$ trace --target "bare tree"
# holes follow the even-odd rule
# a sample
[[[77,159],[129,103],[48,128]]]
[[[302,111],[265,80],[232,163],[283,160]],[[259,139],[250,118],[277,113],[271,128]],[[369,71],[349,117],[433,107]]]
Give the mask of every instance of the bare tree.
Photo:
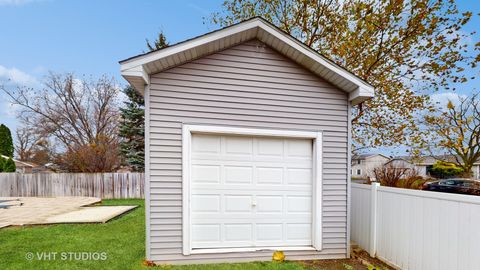
[[[15,151],[19,160],[26,161],[30,161],[33,155],[35,147],[40,139],[40,137],[30,128],[24,127],[20,127],[22,128],[17,128],[16,132]]]
[[[11,99],[13,103],[18,105],[22,108],[20,115],[23,121],[36,127],[40,133],[51,135],[62,142],[67,149],[74,144],[79,145],[85,145],[96,142],[100,135],[104,135],[112,140],[116,139],[117,122],[119,113],[116,101],[119,91],[113,80],[104,76],[96,81],[79,80],[74,78],[73,73],[65,75],[50,73],[45,83],[45,88],[38,91],[26,88],[17,88],[15,92],[2,88]]]
[[[118,143],[114,142],[103,142],[101,137],[96,144],[83,145],[78,145],[71,148],[64,154],[59,157],[56,163],[62,164],[64,169],[71,172],[108,172],[120,165],[119,164],[119,156]]]
[[[382,166],[377,167],[373,169],[373,174],[377,182],[380,182],[382,186],[401,187],[409,187],[412,185],[412,181],[418,180],[418,172],[416,169],[412,168],[397,166],[391,162],[390,162]]]
[[[435,157],[443,161],[451,162],[453,160],[443,160],[442,157],[447,158],[452,156],[455,161],[456,165],[462,168],[467,174],[471,174],[472,170],[473,164],[480,159],[480,103],[479,94],[477,93],[467,97],[459,97],[459,104],[455,104],[451,101],[448,102],[446,110],[434,115],[429,115],[425,116],[425,121],[433,136],[432,142],[428,148],[429,152]]]
[[[113,79],[104,76],[97,80],[76,79],[73,74],[60,74],[50,73],[44,83],[45,87],[39,90],[35,90],[19,86],[15,91],[0,87],[11,99],[13,104],[20,106],[19,118],[29,126],[35,127],[35,133],[41,137],[52,138],[61,145],[62,150],[66,153],[73,153],[79,149],[88,149],[92,151],[100,145],[117,151],[119,114],[118,105],[119,88]],[[104,167],[99,170],[103,171],[113,170],[113,165],[108,168]],[[94,160],[83,160],[80,162],[97,162]],[[84,164],[78,167],[89,167]],[[115,164],[114,161],[107,164]]]

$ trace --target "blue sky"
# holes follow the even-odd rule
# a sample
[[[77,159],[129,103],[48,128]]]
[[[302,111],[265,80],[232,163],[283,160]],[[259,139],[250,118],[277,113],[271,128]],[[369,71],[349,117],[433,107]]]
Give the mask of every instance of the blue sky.
[[[115,77],[121,85],[127,83],[120,77],[118,61],[143,52],[145,48],[145,38],[153,39],[159,30],[163,30],[169,41],[173,43],[214,30],[215,26],[204,24],[203,18],[214,11],[218,11],[223,0],[207,0],[143,1],[125,0],[121,1],[105,0],[100,1],[88,0],[79,1],[67,0],[0,0],[0,80],[10,77],[24,85],[37,86],[48,71],[63,72],[73,72],[78,75],[98,76],[105,74]],[[16,126],[14,114],[8,103],[4,94],[0,92],[0,123],[5,123],[13,130]],[[458,2],[461,10],[471,10],[476,14],[480,13],[479,5],[473,6],[471,1],[463,0]],[[480,20],[477,15],[467,26],[466,30],[480,29]],[[478,84],[478,79],[464,86],[458,93],[466,94]],[[443,92],[435,98],[443,101],[452,94]],[[478,33],[470,42],[477,42],[480,38]]]
[[[79,76],[86,75],[99,76],[103,74],[113,76],[122,84],[127,84],[120,75],[118,61],[146,51],[145,38],[152,40],[159,31],[163,30],[170,42],[177,42],[213,30],[211,25],[204,25],[203,18],[219,8],[222,1],[181,0],[169,1],[101,1],[87,0],[83,1],[63,0],[0,0],[0,80],[8,78],[27,86],[37,86],[48,71],[61,72],[73,72]],[[14,113],[8,104],[3,91],[0,95],[0,123],[4,123],[13,130],[16,125]]]

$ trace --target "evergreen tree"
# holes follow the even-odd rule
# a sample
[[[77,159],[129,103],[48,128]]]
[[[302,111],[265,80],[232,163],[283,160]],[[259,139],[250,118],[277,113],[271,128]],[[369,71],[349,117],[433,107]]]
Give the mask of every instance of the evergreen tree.
[[[16,167],[15,163],[11,157],[9,158],[4,162],[3,167],[3,171],[8,173],[9,172],[14,172],[16,171]]]
[[[120,145],[120,150],[123,157],[127,164],[135,171],[144,171],[144,101],[143,96],[130,86],[123,89],[129,100],[124,102],[125,107],[120,109],[122,118],[119,130],[119,134],[123,139]]]
[[[4,159],[0,154],[0,172],[3,172],[4,171],[4,167],[6,160],[7,159]]]
[[[9,128],[3,124],[1,124],[0,127],[0,155],[8,156],[9,157],[13,157],[14,150],[12,137]]]
[[[120,151],[127,164],[135,171],[144,171],[144,145],[145,147],[144,138],[144,98],[136,90],[129,86],[124,89],[124,92],[128,98],[128,101],[124,101],[125,107],[120,109],[121,111],[121,121],[119,130],[119,134],[123,139],[120,145]],[[167,47],[168,47],[168,43],[164,34],[161,31],[155,41],[151,45],[148,39],[146,39],[146,44],[149,51],[153,51]]]
[[[149,51],[153,51],[161,49],[169,46],[165,36],[162,31],[161,32],[160,31],[156,40],[155,40],[153,44],[150,44],[149,40],[147,38],[146,40],[146,44]]]

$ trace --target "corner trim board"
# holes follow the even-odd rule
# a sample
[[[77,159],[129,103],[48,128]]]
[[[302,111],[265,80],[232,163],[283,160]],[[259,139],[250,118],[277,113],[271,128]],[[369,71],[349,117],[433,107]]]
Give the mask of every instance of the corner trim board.
[[[150,96],[150,87],[148,84],[144,89],[144,95],[145,113],[144,126],[145,132],[144,141],[145,145],[144,158],[145,170],[144,174],[145,178],[144,192],[145,200],[145,208],[146,230],[146,259],[151,261],[151,243],[150,239],[151,235],[150,230],[150,194]]]
[[[350,233],[351,225],[351,186],[352,154],[351,155],[352,147],[352,126],[351,122],[352,118],[352,104],[348,104],[348,115],[347,117],[348,125],[347,137],[348,135],[347,156],[347,199],[347,230],[346,235],[347,241],[346,246],[347,244],[346,254],[347,258],[350,258],[351,250],[351,243],[350,245],[351,237],[351,231]]]

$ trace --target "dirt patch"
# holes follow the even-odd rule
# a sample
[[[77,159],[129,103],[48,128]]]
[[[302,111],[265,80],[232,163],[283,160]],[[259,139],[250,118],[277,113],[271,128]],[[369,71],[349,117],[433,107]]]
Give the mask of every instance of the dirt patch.
[[[393,268],[386,264],[382,261],[376,258],[372,258],[366,251],[356,247],[352,247],[352,254],[351,252],[352,259],[354,259],[361,262],[365,265],[370,266],[369,270],[393,270],[396,268]]]
[[[353,270],[353,269],[357,270],[357,269],[361,270],[365,270],[369,269],[358,260],[354,259],[332,259],[330,260],[325,260],[305,261],[299,262],[301,265],[311,269],[320,270]]]
[[[302,261],[298,263],[307,268],[317,270],[395,270],[383,262],[379,259],[370,257],[368,253],[357,246],[352,247],[351,259],[338,259],[324,260]]]

